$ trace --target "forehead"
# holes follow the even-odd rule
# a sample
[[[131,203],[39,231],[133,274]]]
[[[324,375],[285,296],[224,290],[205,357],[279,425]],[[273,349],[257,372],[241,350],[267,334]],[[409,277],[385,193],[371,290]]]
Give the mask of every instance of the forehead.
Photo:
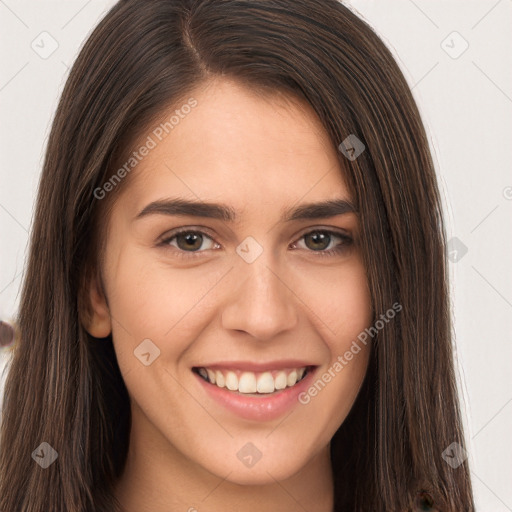
[[[132,150],[146,145],[151,147],[142,158],[138,154],[138,161],[131,174],[125,191],[131,204],[142,207],[145,202],[168,196],[184,196],[194,200],[205,200],[232,204],[236,210],[242,212],[250,205],[265,206],[291,204],[304,198],[305,203],[342,197],[350,201],[350,194],[345,182],[339,156],[326,131],[310,106],[294,98],[280,94],[265,97],[229,80],[214,80],[191,92],[188,96],[192,108],[177,104],[165,112],[139,140]]]

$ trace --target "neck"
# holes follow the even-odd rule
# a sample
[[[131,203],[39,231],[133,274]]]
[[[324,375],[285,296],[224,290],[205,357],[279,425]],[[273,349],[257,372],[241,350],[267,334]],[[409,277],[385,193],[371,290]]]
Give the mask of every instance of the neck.
[[[229,474],[224,477],[217,476],[183,455],[169,443],[164,451],[158,443],[144,441],[138,436],[132,423],[129,450],[124,471],[116,486],[115,494],[121,505],[122,512],[222,512],[228,510],[242,510],[246,512],[260,512],[264,510],[278,510],[282,512],[295,512],[299,510],[315,510],[315,512],[333,512],[333,479],[328,445],[318,453],[299,471],[287,479],[280,481],[270,478],[269,483],[261,485],[240,485],[229,480]]]

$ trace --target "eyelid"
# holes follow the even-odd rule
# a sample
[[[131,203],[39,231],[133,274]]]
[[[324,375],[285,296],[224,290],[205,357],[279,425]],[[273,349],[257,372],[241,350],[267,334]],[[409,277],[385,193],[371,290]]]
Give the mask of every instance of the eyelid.
[[[206,235],[212,238],[216,236],[212,230],[205,226],[198,226],[192,225],[190,226],[183,226],[166,232],[158,238],[158,242],[164,242],[175,236],[184,232],[198,232]],[[304,231],[300,231],[293,236],[299,238],[313,232],[324,231],[336,234],[340,236],[345,236],[349,238],[352,238],[351,232],[345,229],[332,226],[314,226],[312,227],[304,228]]]
[[[167,231],[163,234],[157,239],[157,244],[168,242],[171,239],[180,234],[192,232],[206,235],[212,239],[216,236],[213,231],[209,228],[204,226],[195,226],[186,226],[180,227]]]
[[[332,237],[333,236],[341,239],[342,243],[337,245],[331,249],[315,251],[307,249],[301,249],[316,255],[313,257],[333,257],[342,254],[344,251],[349,249],[354,243],[354,238],[349,232],[340,228],[328,227],[315,227],[311,228],[308,228],[299,235],[291,245],[295,245],[306,236],[313,233],[326,233]]]
[[[295,235],[300,238],[304,236],[313,232],[326,232],[340,236],[343,236],[348,238],[352,238],[350,231],[341,228],[330,226],[315,226],[313,227],[308,227],[303,231],[299,231],[300,235]]]
[[[184,251],[178,248],[174,248],[169,242],[181,234],[192,233],[199,234],[211,239],[215,245],[220,245],[211,234],[211,230],[209,228],[202,226],[184,226],[167,232],[160,237],[159,238],[156,244],[158,246],[173,247],[176,254],[180,257],[195,257],[207,251],[213,249],[209,249],[198,251]]]
[[[294,245],[308,234],[320,232],[324,232],[341,238],[344,242],[332,249],[317,251],[304,249],[314,254],[328,256],[340,251],[346,246],[354,242],[353,238],[349,231],[331,226],[314,226],[309,227],[295,235],[294,240],[290,245]],[[210,229],[204,226],[183,226],[167,232],[158,239],[157,245],[170,247],[169,242],[180,234],[187,233],[192,233],[204,235],[209,238],[217,245],[221,245],[215,239]],[[181,257],[189,257],[194,258],[211,249],[196,251],[184,251],[178,248],[174,251]]]

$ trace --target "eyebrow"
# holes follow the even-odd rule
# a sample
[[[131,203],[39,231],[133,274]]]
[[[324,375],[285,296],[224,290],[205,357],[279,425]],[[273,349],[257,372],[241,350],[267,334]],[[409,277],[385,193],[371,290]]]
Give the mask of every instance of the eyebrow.
[[[177,198],[175,199],[166,199],[153,202],[144,207],[142,211],[135,217],[135,220],[153,214],[187,216],[201,217],[221,220],[234,223],[237,219],[237,214],[235,210],[229,206],[223,204],[206,202],[193,201]],[[341,199],[328,200],[315,203],[307,203],[294,208],[292,207],[285,210],[282,217],[283,221],[288,222],[307,219],[321,219],[328,218],[348,213],[358,213],[353,203],[348,199]]]

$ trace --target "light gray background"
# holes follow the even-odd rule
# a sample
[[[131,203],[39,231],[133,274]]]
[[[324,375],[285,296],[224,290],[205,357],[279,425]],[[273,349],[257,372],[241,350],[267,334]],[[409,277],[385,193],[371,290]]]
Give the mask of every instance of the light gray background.
[[[449,1],[406,0],[354,0],[346,3],[370,23],[393,51],[413,90],[429,132],[443,196],[449,237],[461,241],[452,247],[450,268],[459,383],[466,424],[467,444],[478,510],[489,512],[512,511],[511,461],[512,393],[511,377],[512,363],[512,275],[509,269],[512,258],[512,175],[510,171],[512,131],[511,0]],[[72,63],[84,40],[113,2],[104,0],[72,0],[46,1],[0,0],[0,106],[1,110],[0,147],[0,318],[8,320],[16,313],[33,207],[46,142],[57,101]],[[0,369],[10,353],[4,350],[0,362]],[[52,50],[52,44],[59,44],[51,56],[43,53]]]

